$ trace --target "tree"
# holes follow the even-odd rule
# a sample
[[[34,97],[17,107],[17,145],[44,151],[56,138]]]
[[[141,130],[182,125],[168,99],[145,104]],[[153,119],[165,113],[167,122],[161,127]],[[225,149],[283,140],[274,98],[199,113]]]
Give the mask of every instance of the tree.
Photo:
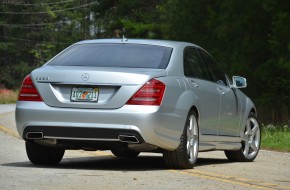
[[[159,13],[157,7],[162,4],[165,0],[148,0],[144,1],[136,0],[118,0],[120,1],[112,0],[100,0],[98,5],[93,9],[96,16],[96,26],[99,30],[97,36],[100,37],[110,37],[118,38],[124,35],[129,38],[162,38],[161,33],[161,29],[158,22],[159,17]]]
[[[0,2],[0,60],[0,68],[1,72],[0,77],[0,83],[4,84],[9,88],[19,88],[25,75],[29,74],[31,70],[42,65],[60,51],[71,44],[82,39],[91,38],[89,29],[90,21],[90,12],[89,7],[97,3],[97,1],[88,0],[84,1],[68,0],[61,2],[56,0],[45,2],[39,0],[35,0],[25,4],[24,1],[6,1]]]

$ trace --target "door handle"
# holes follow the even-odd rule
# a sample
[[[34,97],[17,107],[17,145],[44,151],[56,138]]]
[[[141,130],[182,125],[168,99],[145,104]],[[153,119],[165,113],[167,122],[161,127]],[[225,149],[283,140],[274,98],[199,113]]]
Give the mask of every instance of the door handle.
[[[199,86],[197,83],[193,82],[192,81],[192,85],[196,88],[200,87]]]
[[[223,95],[225,95],[227,91],[226,89],[222,87],[218,87],[218,91]]]
[[[191,80],[191,84],[196,88],[200,87],[199,86],[194,80]]]

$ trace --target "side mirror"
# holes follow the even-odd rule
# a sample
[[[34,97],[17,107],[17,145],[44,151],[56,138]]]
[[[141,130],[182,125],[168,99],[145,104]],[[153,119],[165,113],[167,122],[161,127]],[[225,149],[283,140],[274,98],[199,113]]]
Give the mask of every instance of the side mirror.
[[[238,76],[234,76],[232,77],[233,83],[232,87],[233,86],[235,88],[245,88],[247,87],[247,83],[246,78]]]

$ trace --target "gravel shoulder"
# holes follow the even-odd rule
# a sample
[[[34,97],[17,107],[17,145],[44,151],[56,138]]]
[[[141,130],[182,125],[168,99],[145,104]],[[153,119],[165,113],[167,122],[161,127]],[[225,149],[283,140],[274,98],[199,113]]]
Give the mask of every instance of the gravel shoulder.
[[[16,104],[0,104],[0,114],[9,113],[10,112],[14,112],[16,107]]]

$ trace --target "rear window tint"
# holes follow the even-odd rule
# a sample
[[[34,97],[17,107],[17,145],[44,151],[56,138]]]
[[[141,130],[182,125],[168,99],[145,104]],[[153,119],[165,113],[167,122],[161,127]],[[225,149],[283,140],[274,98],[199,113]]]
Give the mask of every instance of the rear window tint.
[[[52,60],[50,61],[48,65],[61,66],[78,66],[101,67],[115,67],[138,68],[146,68],[165,69],[167,66],[172,52],[172,48],[160,46],[151,45],[129,44],[78,44],[71,47]]]

